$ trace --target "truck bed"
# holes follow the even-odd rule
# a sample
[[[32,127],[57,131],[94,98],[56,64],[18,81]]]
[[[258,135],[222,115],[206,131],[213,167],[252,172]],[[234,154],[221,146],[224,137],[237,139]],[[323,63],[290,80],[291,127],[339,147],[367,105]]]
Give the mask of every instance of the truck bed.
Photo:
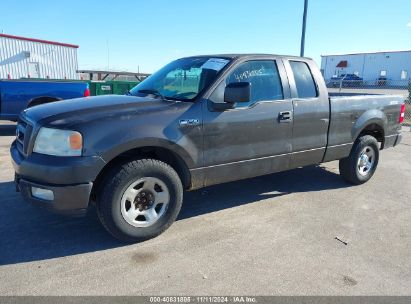
[[[328,137],[328,145],[327,152],[325,156],[325,161],[337,159],[343,155],[347,155],[351,149],[353,141],[364,128],[364,122],[368,121],[370,125],[379,121],[383,121],[385,126],[382,132],[384,138],[382,138],[382,148],[391,146],[391,137],[396,136],[400,127],[398,123],[400,106],[404,101],[404,97],[395,95],[358,94],[348,93],[329,93],[330,105],[330,121]]]
[[[73,80],[23,79],[17,80],[0,80],[0,119],[16,121],[22,110],[34,105],[56,101],[81,97],[85,96],[86,91],[88,88],[88,84],[84,82]]]

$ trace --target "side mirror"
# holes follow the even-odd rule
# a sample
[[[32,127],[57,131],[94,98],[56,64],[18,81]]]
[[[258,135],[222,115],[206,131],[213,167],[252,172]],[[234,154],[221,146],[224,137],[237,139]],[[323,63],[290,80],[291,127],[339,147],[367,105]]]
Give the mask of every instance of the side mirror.
[[[229,103],[244,102],[248,102],[250,101],[251,91],[251,83],[249,82],[238,82],[234,83],[230,83],[225,87],[224,98],[224,102]]]

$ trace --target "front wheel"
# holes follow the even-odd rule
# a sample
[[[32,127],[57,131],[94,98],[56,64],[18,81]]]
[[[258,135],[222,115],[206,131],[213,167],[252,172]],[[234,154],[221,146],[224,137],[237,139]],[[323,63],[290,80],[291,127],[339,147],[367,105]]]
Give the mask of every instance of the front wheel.
[[[378,164],[379,158],[379,149],[377,140],[372,136],[366,135],[357,139],[348,157],[340,160],[339,165],[340,173],[345,180],[353,184],[358,185],[367,182],[374,174]]]
[[[137,242],[146,240],[157,236],[166,230],[175,220],[178,215],[182,205],[183,195],[183,187],[180,178],[174,169],[166,163],[152,159],[142,159],[129,162],[113,170],[107,175],[103,184],[101,193],[98,196],[97,211],[100,219],[104,227],[116,238],[122,241],[129,242]]]

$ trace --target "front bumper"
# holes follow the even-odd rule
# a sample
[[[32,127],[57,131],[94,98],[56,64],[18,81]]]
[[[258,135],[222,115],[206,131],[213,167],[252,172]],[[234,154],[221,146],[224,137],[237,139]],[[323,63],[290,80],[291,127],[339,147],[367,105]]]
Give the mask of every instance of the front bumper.
[[[16,176],[15,180],[16,188],[22,195],[25,200],[39,207],[45,208],[56,213],[68,215],[80,216],[86,214],[89,203],[90,197],[93,184],[91,183],[66,186],[54,186],[35,183],[28,181]],[[52,191],[54,196],[53,200],[46,200],[34,197],[32,193],[32,187],[34,187]]]
[[[99,156],[81,157],[58,157],[33,153],[26,158],[18,151],[15,143],[12,143],[10,150],[12,162],[16,175],[16,187],[21,193],[24,199],[36,205],[49,209],[58,213],[77,215],[84,214],[89,204],[93,183],[98,175],[106,164]],[[33,196],[32,191],[32,187],[39,188],[52,191],[54,198],[51,200],[40,199]]]

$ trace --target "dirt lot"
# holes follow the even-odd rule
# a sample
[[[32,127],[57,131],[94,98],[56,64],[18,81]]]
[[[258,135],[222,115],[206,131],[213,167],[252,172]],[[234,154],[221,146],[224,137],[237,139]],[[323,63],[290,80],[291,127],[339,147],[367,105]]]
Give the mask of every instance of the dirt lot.
[[[178,221],[164,234],[153,240],[133,245],[123,245],[112,239],[100,225],[93,209],[85,218],[65,218],[33,207],[22,200],[13,185],[13,172],[8,153],[8,149],[14,134],[14,126],[2,123],[0,127],[0,260],[0,295],[7,295],[264,295],[411,295],[411,131],[404,128],[404,139],[402,144],[393,149],[382,151],[379,167],[373,179],[365,185],[354,187],[347,185],[338,174],[338,163],[334,162],[253,179],[216,186],[186,194],[184,207]]]

